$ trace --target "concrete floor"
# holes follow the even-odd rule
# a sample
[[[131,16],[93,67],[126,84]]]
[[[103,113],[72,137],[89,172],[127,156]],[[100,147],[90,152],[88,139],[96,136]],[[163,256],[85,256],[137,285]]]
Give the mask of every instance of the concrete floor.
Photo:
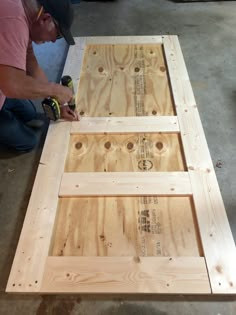
[[[147,1],[137,0],[119,0],[110,2],[83,2],[79,5],[75,5],[76,16],[73,31],[74,36],[101,35],[141,35],[174,34],[179,35],[181,44],[204,128],[228,215],[232,231],[236,240],[236,178],[236,110],[236,2],[181,3],[164,0],[151,0]],[[85,315],[94,314],[109,315],[113,314],[122,315],[146,314],[165,315],[185,314],[236,315],[236,303],[231,298],[221,297],[211,299],[202,297],[180,296],[175,297],[141,296],[43,296],[6,295],[4,292],[24,218],[45,136],[47,124],[45,128],[38,132],[39,144],[36,150],[28,154],[18,155],[0,150],[0,220],[1,224],[0,233],[0,314],[8,315],[21,314],[32,314],[43,315],[47,314],[60,315],[78,314]],[[41,64],[51,80],[59,80],[67,52],[65,41],[61,40],[54,44],[36,47],[36,53]]]

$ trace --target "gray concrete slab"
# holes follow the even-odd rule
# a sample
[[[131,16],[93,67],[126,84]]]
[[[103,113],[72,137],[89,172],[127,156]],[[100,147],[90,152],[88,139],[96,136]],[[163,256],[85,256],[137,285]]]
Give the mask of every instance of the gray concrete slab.
[[[75,22],[73,28],[73,36],[104,35],[144,35],[175,34],[179,35],[181,44],[204,128],[228,215],[233,234],[236,240],[236,216],[235,212],[236,204],[236,159],[235,155],[236,149],[236,28],[236,2],[232,1],[222,2],[218,1],[205,3],[178,3],[162,0],[151,0],[147,1],[137,0],[118,0],[110,2],[83,2],[79,5],[75,5]],[[21,155],[0,151],[0,301],[0,315],[29,314],[43,315],[48,314],[62,315],[77,314],[132,315],[136,314],[175,315],[203,314],[216,315],[236,315],[236,303],[225,296],[212,299],[201,297],[179,296],[175,297],[141,296],[43,296],[6,295],[4,291],[17,244],[38,164],[47,127],[46,122],[43,130],[38,132],[39,144],[35,151]],[[36,47],[36,53],[41,64],[51,80],[58,80],[61,75],[67,49],[65,42],[61,40],[54,44],[49,44]]]

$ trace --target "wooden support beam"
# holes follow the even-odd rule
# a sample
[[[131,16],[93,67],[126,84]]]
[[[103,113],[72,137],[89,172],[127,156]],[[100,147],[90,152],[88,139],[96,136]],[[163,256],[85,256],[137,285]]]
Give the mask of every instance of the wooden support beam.
[[[149,117],[92,117],[83,117],[79,123],[75,122],[72,122],[71,134],[97,134],[114,133],[112,134],[121,133],[132,133],[136,132],[143,133],[155,133],[159,132],[168,133],[175,133],[179,132],[179,128],[178,121],[176,116],[163,116],[153,117],[147,116]]]
[[[40,163],[37,173],[28,208],[21,234],[18,247],[17,248],[6,290],[8,292],[36,292],[40,291],[42,276],[51,241],[52,229],[56,215],[58,199],[58,191],[68,149],[71,123],[66,122],[64,123],[54,123],[50,125]]]
[[[173,94],[180,126],[185,156],[193,192],[193,196],[200,233],[211,285],[213,293],[224,294],[236,294],[236,270],[235,266],[236,260],[236,250],[234,240],[230,228],[219,187],[202,126],[192,89],[177,36],[166,36],[163,40],[165,52]]]
[[[44,293],[123,293],[149,293],[182,294],[210,294],[210,289],[209,282],[204,259],[203,257],[48,257],[47,259],[41,292]]]
[[[123,196],[146,195],[156,195],[160,196],[181,195],[187,196],[192,194],[192,192],[188,174],[187,172],[148,172],[144,173],[138,172],[112,172],[114,173],[108,172],[104,173],[100,172],[92,173],[77,173],[64,173],[62,177],[61,186],[59,192],[60,197],[92,196]]]
[[[78,40],[84,39],[86,44],[89,45],[96,45],[103,44],[101,45],[112,44],[117,44],[115,45],[124,44],[162,44],[163,40],[162,36],[104,36],[97,36],[95,37],[90,37],[75,39],[76,45]]]

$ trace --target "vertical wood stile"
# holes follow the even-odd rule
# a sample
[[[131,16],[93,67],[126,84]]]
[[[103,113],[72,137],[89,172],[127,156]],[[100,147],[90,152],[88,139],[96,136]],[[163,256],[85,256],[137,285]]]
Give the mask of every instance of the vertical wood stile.
[[[193,192],[193,196],[200,233],[211,285],[212,293],[224,294],[229,293],[236,293],[236,252],[235,245],[229,224],[213,166],[200,118],[191,86],[189,78],[177,36],[165,36],[163,39],[164,50],[168,67],[173,96],[180,127],[185,156]]]

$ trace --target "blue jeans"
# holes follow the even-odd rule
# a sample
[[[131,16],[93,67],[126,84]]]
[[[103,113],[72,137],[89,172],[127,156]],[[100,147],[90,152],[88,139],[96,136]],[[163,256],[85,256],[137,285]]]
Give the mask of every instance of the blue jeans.
[[[37,117],[37,113],[34,105],[31,101],[27,100],[11,99],[7,98],[4,103],[3,107],[0,111],[0,144],[19,151],[29,151],[33,149],[37,143],[37,139],[35,134],[33,130],[24,124]]]

